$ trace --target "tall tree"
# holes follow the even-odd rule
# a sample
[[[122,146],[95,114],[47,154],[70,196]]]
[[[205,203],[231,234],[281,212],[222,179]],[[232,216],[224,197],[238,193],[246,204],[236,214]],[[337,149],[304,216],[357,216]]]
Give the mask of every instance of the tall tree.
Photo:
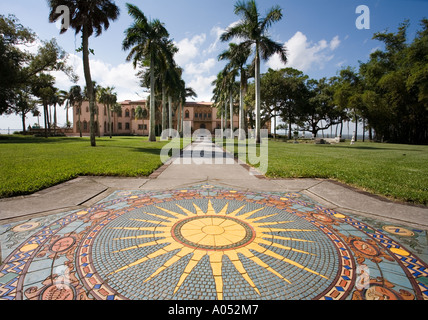
[[[49,114],[49,109],[48,107],[53,95],[55,94],[54,81],[53,76],[46,74],[42,73],[41,75],[37,77],[37,82],[34,83],[32,89],[32,93],[36,96],[40,98],[40,101],[43,106],[44,112],[44,119],[45,137],[48,138],[48,132],[50,135]]]
[[[96,147],[96,142],[95,137],[97,128],[95,126],[95,109],[96,97],[94,91],[90,68],[89,55],[92,50],[89,47],[89,38],[95,33],[96,37],[101,36],[103,29],[106,30],[110,27],[110,21],[114,21],[119,18],[120,11],[114,1],[104,0],[93,0],[89,1],[73,0],[47,0],[51,10],[49,16],[49,21],[53,23],[63,16],[61,12],[58,13],[57,8],[62,5],[68,7],[70,14],[70,27],[74,29],[76,34],[82,33],[82,46],[83,62],[85,79],[88,90],[90,113],[90,132],[91,146]],[[59,33],[64,33],[68,30],[64,27]]]
[[[229,60],[229,64],[225,67],[231,70],[238,70],[240,75],[240,92],[239,115],[239,133],[238,140],[245,140],[244,127],[245,122],[244,113],[244,101],[247,89],[248,76],[247,69],[245,66],[248,59],[251,53],[251,48],[244,43],[239,44],[231,43],[229,45],[229,49],[225,51],[219,55],[219,60]]]
[[[217,75],[217,78],[211,83],[214,87],[213,92],[213,96],[212,100],[214,100],[213,107],[217,108],[218,113],[216,117],[221,116],[221,123],[222,135],[223,133],[223,129],[227,129],[227,102],[229,98],[227,86],[228,84],[224,71],[220,71]],[[226,123],[223,122],[224,118],[226,119]]]
[[[169,100],[174,91],[179,85],[181,78],[182,71],[177,66],[173,58],[178,49],[170,39],[164,38],[163,41],[165,41],[167,50],[163,55],[156,57],[155,64],[155,87],[156,95],[162,102],[162,117],[161,121],[162,125],[162,139],[166,139],[168,135],[167,114],[167,96]],[[137,74],[141,79],[141,86],[150,88],[151,80],[151,72],[150,67],[144,67],[150,64],[150,61],[145,60],[142,64],[143,69]]]
[[[74,107],[77,105],[76,112],[77,110],[78,120],[78,127],[80,135],[81,138],[82,136],[82,129],[81,116],[82,112],[81,107],[84,99],[82,90],[80,86],[78,85],[74,85],[76,86],[71,87],[69,93],[69,101],[70,105]]]
[[[127,58],[128,61],[133,60],[134,68],[136,68],[138,64],[145,60],[150,61],[150,90],[151,94],[150,105],[150,118],[149,141],[156,141],[155,126],[155,122],[156,116],[155,112],[156,108],[155,101],[155,66],[157,57],[161,57],[170,53],[168,40],[169,34],[164,25],[157,19],[150,21],[137,6],[127,3],[128,13],[134,20],[133,24],[125,31],[126,35],[122,45],[124,50],[131,50]]]
[[[413,42],[409,42],[407,38],[408,20],[401,23],[396,33],[379,32],[375,34],[373,38],[384,43],[385,49],[372,53],[368,62],[360,65],[360,75],[366,84],[362,96],[362,100],[365,106],[369,125],[374,128],[378,140],[402,143],[428,143],[428,94],[427,90],[428,68],[428,20],[424,18],[421,22],[422,29],[418,31]]]
[[[17,94],[16,98],[16,102],[9,108],[6,114],[14,113],[21,116],[23,131],[24,135],[26,132],[26,115],[31,112],[35,113],[37,110],[36,102],[33,97],[31,93],[31,88],[27,88],[24,90],[20,90]]]
[[[255,94],[256,122],[255,135],[256,143],[261,143],[261,138],[260,134],[261,124],[260,75],[260,67],[261,59],[266,60],[275,54],[279,55],[281,61],[287,63],[286,48],[281,44],[276,42],[269,38],[268,31],[272,24],[281,20],[283,16],[282,9],[278,6],[271,8],[267,13],[265,17],[261,17],[258,7],[255,0],[244,1],[240,0],[235,5],[235,14],[240,16],[241,20],[235,25],[227,29],[225,33],[221,35],[221,41],[228,41],[234,38],[242,39],[242,45],[246,47],[255,47]]]
[[[335,105],[333,95],[335,95],[328,79],[323,78],[319,80],[309,80],[307,84],[308,88],[308,92],[307,103],[301,105],[301,109],[299,113],[300,118],[298,122],[303,128],[306,131],[310,131],[316,138],[319,131],[328,129],[333,125],[338,124],[339,115],[338,110]]]
[[[55,39],[48,41],[42,41],[36,53],[31,53],[22,48],[33,43],[37,40],[37,36],[29,29],[21,25],[16,17],[12,15],[6,17],[0,14],[0,115],[5,112],[10,108],[16,107],[16,104],[25,93],[31,87],[39,86],[40,82],[40,76],[44,73],[52,71],[62,71],[66,73],[72,81],[77,81],[77,76],[74,75],[71,67],[67,66],[67,54],[58,45]]]
[[[225,104],[226,112],[225,111],[226,119],[226,127],[227,129],[228,118],[228,113],[230,118],[230,136],[226,138],[233,138],[234,134],[233,118],[234,112],[234,99],[235,83],[235,79],[238,74],[238,69],[233,67],[231,64],[227,64],[223,70],[221,71],[223,74],[221,86],[222,89],[225,93],[226,100],[229,104],[229,111],[227,111],[227,104]]]
[[[99,90],[99,99],[98,99],[100,103],[104,104],[107,109],[108,119],[108,130],[110,138],[111,140],[112,138],[112,127],[111,114],[113,106],[117,103],[117,95],[114,91],[115,87],[108,87],[104,88],[102,86]]]

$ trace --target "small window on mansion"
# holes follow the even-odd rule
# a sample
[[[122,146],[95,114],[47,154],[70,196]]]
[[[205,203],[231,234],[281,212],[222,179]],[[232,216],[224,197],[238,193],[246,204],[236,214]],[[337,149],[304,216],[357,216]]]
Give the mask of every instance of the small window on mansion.
[[[129,109],[126,109],[125,113],[125,117],[130,117],[130,113]]]
[[[190,114],[189,111],[186,111],[185,116],[186,119],[189,119],[190,118]]]

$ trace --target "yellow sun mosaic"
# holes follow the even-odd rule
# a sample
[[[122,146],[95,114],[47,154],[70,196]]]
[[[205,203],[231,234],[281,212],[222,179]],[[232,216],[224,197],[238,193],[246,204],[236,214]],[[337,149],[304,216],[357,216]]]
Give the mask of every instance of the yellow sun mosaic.
[[[128,269],[142,264],[148,261],[175,251],[177,252],[143,282],[148,282],[185,257],[192,254],[174,289],[175,294],[200,261],[208,255],[215,282],[217,299],[223,299],[223,277],[222,273],[223,257],[227,256],[242,277],[253,289],[260,296],[260,292],[239,257],[239,253],[287,283],[291,284],[290,280],[285,277],[259,258],[253,252],[261,253],[328,280],[327,277],[293,260],[278,254],[273,249],[277,248],[306,255],[315,255],[309,252],[281,244],[274,240],[288,240],[300,242],[314,242],[294,236],[283,236],[284,232],[293,235],[303,231],[308,233],[318,231],[311,229],[303,229],[283,228],[292,221],[278,219],[268,222],[262,221],[277,215],[277,213],[259,216],[254,215],[265,208],[263,207],[248,211],[245,204],[236,209],[229,210],[229,202],[220,210],[216,211],[211,201],[208,201],[207,210],[202,210],[197,204],[193,203],[194,211],[189,210],[176,203],[176,210],[167,209],[157,206],[153,206],[169,215],[161,215],[148,212],[143,213],[157,219],[141,219],[133,218],[129,220],[152,224],[155,226],[135,227],[122,226],[110,228],[125,231],[142,232],[142,234],[115,238],[114,241],[127,240],[141,240],[153,238],[154,234],[158,240],[146,242],[123,248],[113,253],[118,253],[161,244],[165,245],[160,249],[112,271],[109,275],[118,274]]]

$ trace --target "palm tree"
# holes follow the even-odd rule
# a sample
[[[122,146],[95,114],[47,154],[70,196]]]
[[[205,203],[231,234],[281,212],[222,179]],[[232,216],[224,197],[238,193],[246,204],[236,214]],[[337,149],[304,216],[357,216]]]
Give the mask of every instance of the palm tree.
[[[75,106],[77,104],[78,110],[77,108],[78,114],[78,125],[79,129],[80,137],[82,137],[82,133],[81,114],[81,108],[83,101],[83,96],[81,87],[78,85],[74,85],[76,86],[71,87],[69,93],[69,102],[71,106]]]
[[[183,92],[183,96],[181,102],[181,134],[184,135],[184,110],[183,106],[186,104],[187,98],[197,98],[197,94],[192,87],[185,87],[184,91]],[[183,83],[184,85],[184,80]]]
[[[232,139],[234,136],[233,116],[234,114],[233,110],[234,104],[234,98],[233,100],[235,85],[235,79],[238,74],[238,70],[231,65],[229,64],[227,65],[226,65],[222,72],[223,74],[223,90],[225,90],[229,104],[230,110],[229,115],[230,113],[230,137],[227,137]],[[227,114],[226,112],[226,129],[227,127]]]
[[[172,133],[172,113],[173,105],[172,98],[174,94],[174,90],[176,89],[181,78],[182,69],[178,67],[175,63],[174,65],[168,65],[165,74],[163,88],[163,94],[165,93],[167,95],[168,105],[168,115],[165,117],[168,118],[168,125],[165,120],[165,127],[162,128],[168,128],[168,133],[162,138],[166,138],[166,136],[171,137]]]
[[[90,69],[89,58],[89,53],[92,51],[89,47],[89,38],[95,33],[96,37],[101,35],[103,30],[107,30],[110,25],[110,21],[114,21],[119,18],[120,10],[116,5],[114,1],[102,0],[80,1],[82,0],[47,0],[51,10],[49,16],[49,21],[52,23],[56,21],[62,16],[61,12],[57,13],[57,8],[62,5],[66,6],[70,11],[70,27],[74,29],[76,34],[82,32],[82,45],[81,49],[83,53],[83,62],[85,79],[88,90],[88,94],[90,109],[90,126],[91,146],[96,147],[95,134],[96,134],[95,121],[95,96]],[[59,32],[62,34],[68,30],[64,28]]]
[[[57,121],[57,104],[60,104],[60,102],[62,106],[63,102],[61,102],[60,99],[58,89],[54,87],[53,89],[53,93],[49,100],[49,104],[54,107],[53,123],[54,129],[54,136],[56,135]]]
[[[243,130],[245,121],[244,114],[244,99],[246,94],[247,88],[247,83],[248,79],[247,72],[245,65],[251,53],[251,48],[245,45],[245,43],[241,44],[229,43],[229,49],[220,54],[218,58],[220,60],[229,60],[229,63],[224,67],[230,70],[235,70],[239,71],[240,75],[240,93],[239,116],[239,135],[238,140],[245,140],[245,135]]]
[[[89,91],[91,88],[92,89],[95,99],[93,109],[94,116],[96,113],[96,122],[94,118],[94,121],[93,128],[95,136],[97,133],[99,138],[100,136],[100,132],[99,127],[100,129],[99,122],[99,107],[97,103],[98,103],[99,95],[99,91],[102,87],[98,85],[96,81],[92,81],[92,85],[90,89],[86,86],[84,88],[83,92],[83,96],[84,100],[89,101],[90,101]]]
[[[162,112],[162,139],[166,139],[168,135],[167,127],[167,95],[170,102],[171,98],[171,95],[179,83],[182,71],[178,69],[173,57],[178,50],[171,40],[165,38],[163,41],[167,41],[166,46],[168,48],[168,52],[162,56],[157,56],[155,67],[155,89],[157,89],[156,95],[159,95],[159,88],[161,88]],[[137,74],[142,78],[141,83],[142,87],[150,87],[151,79],[151,70],[146,68]]]
[[[174,66],[170,73],[170,77],[168,83],[168,93],[169,115],[169,132],[168,136],[173,139],[173,115],[172,115],[174,103],[179,105],[183,95],[183,91],[185,91],[185,84],[182,79],[183,69],[177,66]],[[179,131],[179,127],[178,106],[177,109],[177,131]]]
[[[112,108],[117,102],[117,94],[113,92],[115,88],[113,87],[109,87],[105,88],[101,87],[98,92],[99,96],[99,102],[105,105],[107,109],[108,119],[108,124],[110,139],[112,139],[112,125],[111,116]]]
[[[33,86],[32,90],[34,95],[40,98],[40,102],[43,106],[44,120],[44,125],[45,137],[48,138],[48,130],[50,135],[49,116],[49,103],[50,99],[54,92],[54,82],[55,80],[52,75],[43,73],[38,76],[37,81]]]
[[[223,129],[225,129],[224,121],[223,116],[226,115],[226,120],[227,118],[227,91],[225,87],[224,74],[221,70],[217,75],[217,78],[211,83],[214,87],[212,100],[214,101],[213,106],[213,107],[217,108],[218,112],[220,112],[221,116],[221,129],[223,135]],[[223,107],[224,109],[226,111],[223,111]]]
[[[150,61],[150,90],[151,94],[150,105],[150,118],[149,141],[156,141],[155,128],[155,68],[156,62],[159,57],[163,57],[169,54],[169,41],[165,40],[170,36],[163,23],[158,20],[149,21],[141,10],[137,6],[127,3],[128,13],[134,19],[134,23],[125,31],[126,36],[123,42],[123,50],[131,50],[127,58],[127,62],[133,59],[134,67],[135,69],[138,63],[148,60]]]
[[[260,132],[261,117],[260,112],[261,108],[260,89],[260,59],[267,60],[274,54],[278,54],[283,63],[287,63],[286,50],[283,45],[270,39],[268,34],[268,30],[273,23],[281,20],[283,16],[281,8],[278,5],[270,9],[264,18],[261,17],[255,0],[247,0],[249,1],[240,0],[235,5],[234,13],[242,18],[239,23],[227,29],[225,33],[221,35],[221,41],[228,41],[235,37],[242,40],[242,46],[248,48],[255,47],[255,70],[256,104],[256,143],[261,143]]]

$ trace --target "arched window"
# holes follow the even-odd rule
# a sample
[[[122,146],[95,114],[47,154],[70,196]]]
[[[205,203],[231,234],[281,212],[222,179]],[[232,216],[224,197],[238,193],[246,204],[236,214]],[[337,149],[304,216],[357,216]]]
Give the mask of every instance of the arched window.
[[[187,109],[185,113],[185,118],[188,119],[190,118],[190,113]]]
[[[130,117],[130,113],[129,109],[126,109],[125,112],[125,117]]]

